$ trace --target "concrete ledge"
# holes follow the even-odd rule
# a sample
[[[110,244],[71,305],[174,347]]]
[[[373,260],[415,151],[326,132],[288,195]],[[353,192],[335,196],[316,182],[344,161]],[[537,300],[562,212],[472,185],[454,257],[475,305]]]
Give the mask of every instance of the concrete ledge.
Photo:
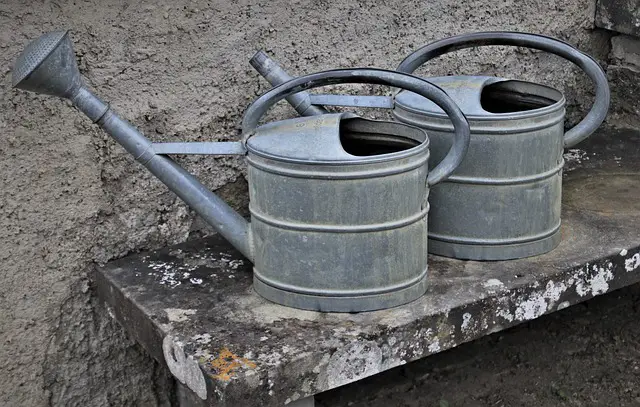
[[[388,310],[355,314],[325,314],[288,308],[269,303],[251,291],[251,265],[220,238],[214,237],[122,259],[95,270],[94,280],[97,291],[114,317],[160,362],[166,363],[178,380],[191,390],[191,404],[219,406],[280,406],[427,356],[636,282],[640,280],[640,164],[640,133],[620,130],[602,132],[566,154],[563,205],[562,243],[557,249],[545,255],[521,260],[497,262],[458,261],[430,255],[430,287],[427,295],[407,305]]]

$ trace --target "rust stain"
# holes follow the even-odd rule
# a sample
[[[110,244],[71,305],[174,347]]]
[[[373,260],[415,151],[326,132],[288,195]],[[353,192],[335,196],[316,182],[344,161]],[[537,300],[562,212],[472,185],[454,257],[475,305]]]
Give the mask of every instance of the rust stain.
[[[244,358],[238,356],[225,347],[220,350],[218,357],[210,362],[210,366],[217,372],[211,378],[224,381],[229,381],[240,368],[254,369],[257,367],[256,363]]]

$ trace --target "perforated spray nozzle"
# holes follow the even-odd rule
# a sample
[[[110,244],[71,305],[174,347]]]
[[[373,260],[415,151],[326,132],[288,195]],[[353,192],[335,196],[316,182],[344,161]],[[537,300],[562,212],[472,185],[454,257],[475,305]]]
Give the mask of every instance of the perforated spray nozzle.
[[[81,77],[77,65],[72,45],[67,30],[46,33],[30,43],[26,47],[17,59],[12,72],[12,83],[13,87],[44,94],[67,98],[71,96],[82,84]]]

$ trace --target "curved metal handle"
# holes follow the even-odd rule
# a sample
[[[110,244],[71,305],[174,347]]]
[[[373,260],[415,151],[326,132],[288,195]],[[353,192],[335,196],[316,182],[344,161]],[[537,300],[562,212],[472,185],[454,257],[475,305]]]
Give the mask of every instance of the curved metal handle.
[[[262,116],[274,105],[279,101],[293,94],[322,86],[337,84],[354,83],[364,83],[384,85],[405,89],[420,95],[432,101],[445,111],[452,121],[455,132],[455,136],[453,144],[446,156],[429,174],[427,180],[428,185],[433,185],[445,179],[458,167],[465,155],[470,141],[470,131],[468,122],[460,109],[450,97],[440,88],[423,79],[411,75],[379,69],[344,69],[326,71],[303,76],[291,80],[272,89],[255,100],[246,111],[242,123],[242,128],[245,139],[254,132]]]
[[[481,32],[475,33],[458,35],[437,41],[420,48],[405,58],[398,67],[396,71],[407,73],[413,73],[419,66],[432,59],[453,51],[479,46],[506,45],[525,47],[545,51],[562,57],[578,66],[588,75],[595,85],[595,101],[589,113],[575,126],[566,132],[564,139],[564,147],[571,147],[588,137],[596,130],[606,117],[610,101],[610,91],[605,72],[593,58],[583,53],[568,43],[544,35],[513,32]]]

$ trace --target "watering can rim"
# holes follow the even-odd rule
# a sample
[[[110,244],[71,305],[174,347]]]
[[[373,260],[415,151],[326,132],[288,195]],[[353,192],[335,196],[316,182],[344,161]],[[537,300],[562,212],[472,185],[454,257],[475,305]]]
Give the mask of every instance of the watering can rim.
[[[441,87],[458,105],[469,121],[499,121],[527,119],[553,113],[565,108],[566,98],[562,92],[550,86],[528,81],[481,75],[449,75],[445,76],[425,77],[425,79]],[[552,93],[556,93],[557,101],[550,105],[534,109],[503,113],[495,113],[485,110],[480,103],[480,98],[484,89],[488,86],[497,83],[516,83],[534,86]],[[437,118],[447,119],[446,114],[434,104],[412,92],[402,90],[395,95],[395,106],[412,113]],[[459,87],[452,88],[451,84],[458,82],[467,82],[469,93],[474,92],[471,100],[469,95],[463,95]]]
[[[332,113],[316,116],[297,117],[271,122],[260,126],[248,137],[245,145],[249,153],[275,161],[307,165],[318,165],[337,166],[360,165],[391,162],[423,154],[429,154],[430,139],[427,132],[417,126],[395,121],[366,119],[350,112]],[[397,152],[367,156],[354,155],[345,151],[340,140],[341,125],[346,120],[356,120],[361,123],[375,123],[380,124],[382,128],[401,128],[425,138],[416,146]],[[333,144],[335,159],[319,154],[314,159],[315,149],[308,147],[315,142],[324,142]],[[302,134],[304,127],[298,126],[309,122],[324,123],[320,126],[325,127],[324,135],[317,131],[318,127],[314,127],[309,134]],[[292,127],[288,134],[292,135],[290,140],[284,140],[288,137],[279,137],[282,133],[287,131],[287,127]],[[287,155],[279,154],[288,151],[292,154]],[[274,138],[272,142],[265,138]],[[291,141],[295,144],[290,145]],[[409,137],[414,139],[418,137]]]

